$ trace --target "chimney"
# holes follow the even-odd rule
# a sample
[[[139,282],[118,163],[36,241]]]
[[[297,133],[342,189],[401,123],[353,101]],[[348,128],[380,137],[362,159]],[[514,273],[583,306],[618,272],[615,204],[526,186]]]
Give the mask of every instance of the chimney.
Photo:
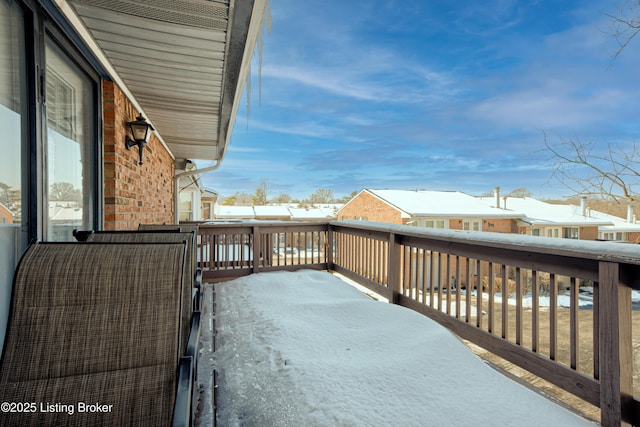
[[[582,216],[587,216],[587,196],[582,196],[580,202],[580,206],[582,214]]]
[[[627,206],[627,222],[632,223],[634,222],[634,218],[633,207],[632,203],[629,202]]]
[[[494,187],[495,206],[496,208],[500,208],[500,187]]]

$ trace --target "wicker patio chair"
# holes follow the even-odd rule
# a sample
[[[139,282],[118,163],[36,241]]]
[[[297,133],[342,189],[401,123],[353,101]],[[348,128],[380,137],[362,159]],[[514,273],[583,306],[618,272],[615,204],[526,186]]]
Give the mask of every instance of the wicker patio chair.
[[[54,425],[77,426],[158,426],[188,424],[191,404],[191,389],[177,395],[177,389],[191,386],[192,357],[178,357],[180,303],[180,288],[174,284],[183,280],[186,246],[184,242],[161,244],[37,243],[30,246],[20,261],[15,274],[9,321],[0,367],[0,401],[14,403],[16,412],[0,412],[0,426],[33,426]],[[178,403],[189,407],[177,407]]]

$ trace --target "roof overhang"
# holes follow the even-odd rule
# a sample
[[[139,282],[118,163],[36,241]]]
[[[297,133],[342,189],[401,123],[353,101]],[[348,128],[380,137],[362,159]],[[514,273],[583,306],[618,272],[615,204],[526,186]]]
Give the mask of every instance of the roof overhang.
[[[55,0],[56,4],[112,78],[134,105],[154,126],[160,139],[177,159],[186,158],[222,161],[227,148],[255,44],[260,31],[266,0],[149,0],[142,2],[135,0]]]

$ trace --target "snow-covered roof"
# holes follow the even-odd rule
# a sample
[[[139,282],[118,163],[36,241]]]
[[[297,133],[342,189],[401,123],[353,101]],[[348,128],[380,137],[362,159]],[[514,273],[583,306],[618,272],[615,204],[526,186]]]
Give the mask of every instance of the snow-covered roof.
[[[326,211],[326,210],[319,208],[288,208],[291,213],[291,220],[322,220],[329,219],[335,217],[335,215]]]
[[[290,218],[291,214],[289,210],[286,206],[276,205],[269,205],[265,206],[255,206],[253,207],[255,214],[256,218],[263,217],[273,217]]]
[[[329,205],[318,207],[300,208],[285,204],[281,205],[238,206],[215,205],[215,217],[218,219],[269,219],[296,220],[306,221],[311,220],[328,220],[336,218],[336,213],[334,205]]]
[[[456,191],[406,190],[382,190],[366,189],[366,191],[394,206],[411,217],[455,217],[514,218],[520,218],[525,215],[517,211],[498,209],[490,206],[473,196]]]
[[[65,205],[56,205],[50,204],[49,209],[49,219],[54,222],[82,222],[83,218],[83,210],[76,205],[72,207]]]
[[[215,364],[218,372],[217,404],[219,425],[300,425],[311,426],[342,425],[375,426],[472,425],[487,426],[594,425],[489,367],[448,330],[426,317],[403,307],[372,300],[327,272],[299,271],[254,274],[248,277],[216,284],[218,346]],[[210,398],[205,398],[203,416],[211,418]],[[204,357],[199,369],[210,372],[209,361]]]
[[[247,219],[254,218],[255,214],[254,210],[252,206],[235,206],[219,205],[219,204],[215,206],[215,218],[230,218]]]
[[[593,210],[587,208],[583,216],[583,207],[574,205],[552,204],[528,197],[521,198],[517,197],[507,197],[506,200],[501,200],[503,210],[523,212],[526,216],[521,220],[531,225],[544,226],[590,226],[613,225],[615,217]],[[495,197],[481,197],[480,200],[489,206],[495,206]]]

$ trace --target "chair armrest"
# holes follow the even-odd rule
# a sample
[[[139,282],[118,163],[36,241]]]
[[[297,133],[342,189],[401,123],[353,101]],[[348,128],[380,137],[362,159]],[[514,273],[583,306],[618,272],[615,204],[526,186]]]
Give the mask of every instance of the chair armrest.
[[[202,284],[203,270],[200,268],[196,268],[194,280],[195,282],[195,286],[201,290],[202,288]]]
[[[193,311],[200,311],[203,297],[203,287],[202,282],[203,272],[201,268],[197,268],[195,272],[194,279],[194,284],[193,307]]]
[[[193,286],[192,291],[192,312],[201,311],[201,306],[202,302],[199,290]]]
[[[201,320],[201,311],[196,311],[192,313],[191,323],[191,327],[187,347],[185,351],[185,357],[192,357],[196,362],[197,356],[199,340]]]
[[[173,414],[172,427],[190,427],[192,423],[192,403],[193,383],[192,379],[193,375],[193,359],[190,357],[181,357],[178,368],[178,378],[175,403]]]

